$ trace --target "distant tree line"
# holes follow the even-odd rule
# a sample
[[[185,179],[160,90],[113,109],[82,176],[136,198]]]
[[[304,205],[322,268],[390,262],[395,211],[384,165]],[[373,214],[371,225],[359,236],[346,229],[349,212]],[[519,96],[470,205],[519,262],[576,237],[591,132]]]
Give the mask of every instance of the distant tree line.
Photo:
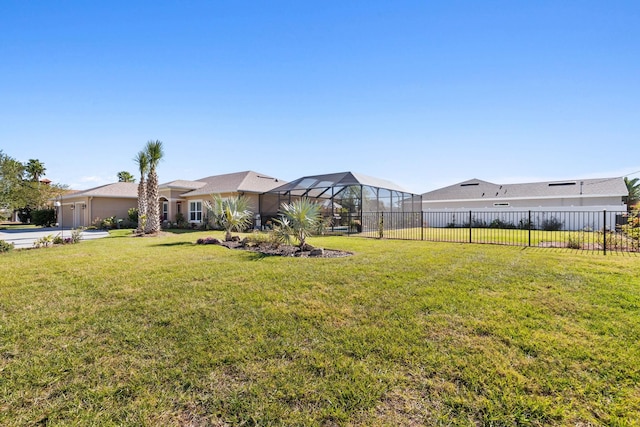
[[[30,222],[32,210],[49,206],[51,200],[67,191],[67,186],[53,183],[49,181],[41,181],[46,171],[44,163],[37,159],[29,159],[25,164],[0,151],[0,216],[5,217],[12,216],[14,212],[18,212],[21,222]]]

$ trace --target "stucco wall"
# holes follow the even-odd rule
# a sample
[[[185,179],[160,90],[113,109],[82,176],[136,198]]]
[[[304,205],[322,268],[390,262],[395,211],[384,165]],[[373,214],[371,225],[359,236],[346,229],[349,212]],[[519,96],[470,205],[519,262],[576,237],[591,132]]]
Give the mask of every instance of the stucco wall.
[[[459,201],[433,201],[423,200],[422,206],[424,211],[429,210],[462,209],[525,209],[533,209],[544,208],[550,210],[561,210],[584,207],[590,209],[600,209],[605,206],[612,210],[623,210],[627,208],[622,202],[620,197],[594,197],[590,198],[578,197],[573,198],[520,199],[497,199],[481,200]],[[494,203],[504,204],[508,202],[509,206],[495,206]]]
[[[131,208],[137,208],[137,199],[99,198],[92,198],[90,205],[90,209],[85,220],[89,222],[84,225],[89,225],[94,222],[97,218],[102,219],[114,216],[119,219],[124,219],[128,218],[128,210]]]

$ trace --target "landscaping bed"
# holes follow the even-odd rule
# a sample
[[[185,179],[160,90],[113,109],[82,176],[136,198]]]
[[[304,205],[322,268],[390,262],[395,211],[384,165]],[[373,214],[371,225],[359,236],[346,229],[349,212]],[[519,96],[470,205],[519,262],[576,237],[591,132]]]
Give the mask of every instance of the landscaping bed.
[[[235,239],[228,241],[224,241],[216,238],[208,237],[203,239],[198,240],[197,244],[212,244],[226,247],[230,249],[242,250],[256,252],[269,256],[300,257],[323,258],[336,258],[350,256],[354,254],[347,251],[321,248],[316,248],[307,244],[302,250],[299,246],[276,244],[269,242],[252,242],[246,239]]]

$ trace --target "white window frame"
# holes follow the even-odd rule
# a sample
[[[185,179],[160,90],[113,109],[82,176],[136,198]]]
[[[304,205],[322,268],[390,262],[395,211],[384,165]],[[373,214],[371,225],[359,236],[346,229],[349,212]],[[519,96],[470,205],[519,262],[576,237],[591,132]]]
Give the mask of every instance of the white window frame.
[[[203,204],[202,200],[189,200],[189,222],[194,223],[201,223],[203,216]],[[198,209],[199,206],[199,211]]]

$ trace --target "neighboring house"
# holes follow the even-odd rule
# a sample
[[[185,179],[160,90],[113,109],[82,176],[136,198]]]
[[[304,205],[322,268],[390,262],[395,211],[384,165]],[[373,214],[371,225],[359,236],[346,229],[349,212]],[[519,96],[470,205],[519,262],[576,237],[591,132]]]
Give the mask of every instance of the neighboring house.
[[[58,214],[58,218],[62,223],[64,227],[84,227],[89,226],[97,219],[103,219],[114,216],[118,218],[127,218],[129,209],[137,207],[137,183],[118,182],[80,191],[67,193],[56,199],[61,203],[62,211]]]
[[[495,213],[494,218],[501,218],[500,212],[566,212],[611,211],[613,216],[609,221],[615,221],[615,212],[625,211],[624,197],[628,194],[623,178],[604,178],[600,179],[587,179],[511,184],[499,184],[473,179],[422,194],[422,206],[424,212],[488,212]],[[441,222],[453,221],[446,215],[431,221],[431,226],[442,226]],[[581,228],[585,226],[601,226],[598,221],[591,224],[577,223],[572,228]],[[488,223],[492,219],[487,217]]]

